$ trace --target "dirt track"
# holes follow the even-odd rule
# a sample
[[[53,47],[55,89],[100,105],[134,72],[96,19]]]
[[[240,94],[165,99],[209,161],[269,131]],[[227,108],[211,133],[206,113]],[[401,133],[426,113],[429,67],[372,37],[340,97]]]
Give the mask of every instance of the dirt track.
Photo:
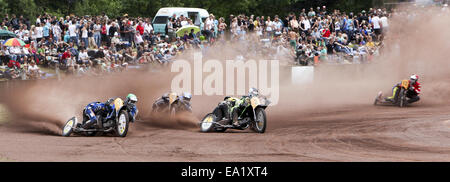
[[[320,112],[308,112],[286,114],[282,117],[272,115],[268,109],[269,123],[267,134],[256,134],[251,132],[217,133],[202,134],[193,128],[175,129],[168,129],[150,126],[142,122],[133,125],[129,134],[126,138],[105,137],[73,137],[67,138],[29,129],[23,130],[18,127],[4,126],[0,127],[0,156],[14,161],[450,161],[450,117],[448,105],[436,106],[421,104],[409,108],[383,107],[374,107],[370,105],[362,105],[352,106]]]
[[[448,55],[450,48],[450,34],[442,31],[442,27],[450,27],[450,14],[435,18],[436,12],[419,11],[426,14],[408,23],[402,19],[394,20],[390,32],[402,32],[402,34],[393,34],[386,43],[386,50],[382,56],[371,64],[336,67],[319,66],[315,72],[315,79],[312,85],[299,87],[287,85],[281,81],[279,105],[267,109],[268,126],[266,134],[256,134],[252,132],[231,131],[226,133],[200,133],[198,128],[192,127],[192,122],[153,121],[146,118],[152,102],[163,93],[170,89],[170,83],[172,75],[142,72],[128,73],[102,77],[67,79],[61,82],[39,82],[19,86],[2,95],[0,99],[16,117],[6,124],[0,124],[0,160],[27,161],[450,161],[450,67]],[[84,105],[95,100],[104,101],[109,97],[122,96],[134,92],[139,98],[138,106],[142,119],[131,126],[129,134],[126,138],[104,137],[62,137],[57,135],[63,122],[81,110]],[[376,93],[381,89],[386,92],[400,79],[404,79],[412,73],[420,74],[423,88],[421,96],[422,100],[408,108],[386,107],[376,107],[371,104]],[[193,96],[193,107],[195,116],[200,119],[214,108],[224,96]],[[233,51],[245,49],[235,45],[212,51],[216,56],[235,55]],[[280,74],[281,80],[289,80],[287,75]]]

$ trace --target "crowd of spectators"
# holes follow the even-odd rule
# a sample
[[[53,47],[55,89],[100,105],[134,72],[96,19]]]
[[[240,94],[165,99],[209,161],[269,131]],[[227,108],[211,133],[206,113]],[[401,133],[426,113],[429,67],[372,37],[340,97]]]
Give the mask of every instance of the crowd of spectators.
[[[1,63],[7,70],[11,78],[39,78],[43,73],[36,65],[46,66],[63,70],[68,73],[77,75],[92,74],[125,70],[131,64],[145,64],[152,63],[164,65],[173,60],[175,56],[180,55],[185,49],[196,49],[205,50],[210,46],[223,45],[227,42],[257,42],[250,45],[247,54],[264,54],[276,58],[289,59],[292,64],[309,65],[316,65],[322,62],[341,63],[359,63],[370,62],[379,52],[386,34],[389,30],[389,23],[392,13],[384,9],[371,8],[367,11],[345,13],[338,10],[329,11],[326,6],[301,10],[298,14],[290,13],[285,17],[276,16],[230,15],[227,21],[223,17],[217,18],[211,13],[200,25],[200,32],[185,32],[183,36],[176,36],[177,30],[188,25],[193,25],[193,21],[187,17],[175,15],[169,18],[167,26],[167,35],[155,34],[153,30],[151,18],[137,17],[130,17],[126,14],[119,18],[111,19],[104,14],[97,16],[74,16],[58,17],[47,14],[36,17],[35,24],[30,25],[30,20],[20,17],[6,15],[1,24],[1,29],[8,30],[15,33],[19,39],[23,40],[27,45],[23,47],[6,47],[2,45],[0,52]]]
[[[347,13],[336,10],[329,12],[325,6],[321,7],[311,8],[307,11],[303,8],[299,14],[291,13],[285,17],[273,16],[256,16],[252,15],[249,17],[244,15],[230,16],[231,39],[246,40],[247,34],[256,34],[262,42],[267,42],[270,47],[277,50],[275,54],[283,53],[292,57],[297,64],[306,65],[314,65],[324,61],[340,63],[344,61],[352,63],[355,62],[366,62],[371,60],[374,55],[378,54],[379,48],[382,47],[383,36],[389,29],[389,23],[390,13],[385,9],[372,9],[355,13],[351,12]]]
[[[151,22],[151,18],[133,18],[126,15],[116,19],[110,19],[105,15],[92,17],[88,16],[79,17],[75,16],[68,16],[61,18],[45,14],[36,18],[36,23],[30,26],[30,21],[20,16],[19,18],[14,15],[9,18],[7,14],[2,23],[2,29],[10,31],[16,34],[17,38],[23,40],[27,46],[19,47],[11,47],[1,46],[0,55],[1,65],[8,68],[9,77],[27,79],[32,75],[26,68],[33,63],[42,66],[64,70],[66,73],[80,75],[81,74],[97,74],[105,72],[119,71],[127,68],[129,64],[146,64],[150,63],[161,64],[165,64],[171,61],[173,57],[180,53],[185,48],[184,44],[180,39],[173,41],[169,40],[169,36],[162,36],[159,34],[153,34],[153,28]],[[42,76],[40,73],[36,78]]]

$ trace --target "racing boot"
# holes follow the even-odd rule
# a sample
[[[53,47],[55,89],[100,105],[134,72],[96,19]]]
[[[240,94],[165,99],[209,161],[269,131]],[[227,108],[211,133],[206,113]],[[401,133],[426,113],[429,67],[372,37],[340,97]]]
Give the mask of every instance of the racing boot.
[[[239,127],[240,125],[237,113],[235,111],[232,116],[232,125],[235,127]]]
[[[94,120],[89,120],[84,124],[82,126],[83,129],[88,129],[93,125],[98,122],[95,120],[97,119],[92,119]]]

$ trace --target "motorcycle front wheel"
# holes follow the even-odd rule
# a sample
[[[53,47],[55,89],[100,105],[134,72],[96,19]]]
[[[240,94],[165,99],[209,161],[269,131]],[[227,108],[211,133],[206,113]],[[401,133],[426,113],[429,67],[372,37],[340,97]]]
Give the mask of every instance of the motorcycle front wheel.
[[[215,126],[214,122],[216,121],[216,118],[214,114],[210,113],[211,114],[206,115],[203,120],[202,120],[200,124],[201,130],[201,132],[212,132],[210,131],[214,130]]]
[[[119,137],[125,137],[127,134],[129,126],[129,118],[128,114],[125,110],[121,110],[119,114],[118,121],[117,119],[116,125],[117,123],[116,130],[116,135]]]
[[[256,121],[253,122],[252,129],[253,130],[258,133],[264,133],[266,129],[267,125],[267,122],[265,110],[262,108],[257,108],[255,111],[256,117]]]
[[[64,126],[62,133],[62,136],[69,137],[73,131],[74,126],[75,128],[76,122],[76,117],[72,117],[74,118],[69,119]]]
[[[400,90],[399,101],[399,107],[405,107],[406,105],[406,93],[404,89],[403,88]]]

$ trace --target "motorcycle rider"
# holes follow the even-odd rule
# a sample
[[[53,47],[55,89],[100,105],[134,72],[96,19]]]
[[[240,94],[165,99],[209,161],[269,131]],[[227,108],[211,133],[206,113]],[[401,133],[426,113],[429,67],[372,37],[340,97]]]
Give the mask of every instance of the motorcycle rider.
[[[259,95],[259,91],[255,88],[250,88],[249,91],[248,95],[245,95],[240,98],[232,97],[228,96],[224,98],[224,101],[220,102],[218,106],[214,112],[215,112],[216,116],[217,116],[223,120],[227,120],[231,118],[233,113],[239,113],[240,109],[247,107],[250,103],[250,98],[254,96],[258,96]],[[237,118],[237,120],[234,120],[232,124],[235,126],[239,126],[239,121],[237,121],[241,118]]]
[[[192,94],[188,92],[184,92],[183,95],[179,96],[180,101],[184,102],[187,106],[190,112],[192,111],[191,103],[190,102],[192,98]]]
[[[83,124],[80,124],[80,127],[86,129],[90,128],[90,127],[96,123],[98,123],[98,116],[103,116],[103,117],[110,113],[112,109],[111,105],[114,100],[115,99],[109,98],[105,103],[97,102],[93,102],[88,104],[83,111]],[[102,125],[102,123],[96,126],[101,129]]]
[[[180,100],[181,100],[185,101],[190,102],[190,101],[192,98],[192,94],[188,92],[184,92],[182,96],[180,96]]]
[[[108,117],[108,115],[112,114],[113,109],[112,105],[115,99],[111,98],[104,103],[98,102],[93,102],[88,104],[83,111],[83,123],[85,124],[80,124],[79,127],[86,129],[90,128],[90,127],[96,123],[98,123],[97,127],[98,129],[103,127],[102,122],[104,121],[98,121],[100,115],[103,118]],[[129,94],[126,98],[124,102],[124,107],[125,105],[132,115],[133,121],[135,120],[135,116],[137,115],[138,111],[136,106],[137,98],[134,94]]]
[[[168,92],[164,94],[159,98],[157,99],[153,105],[153,110],[155,111],[156,108],[165,108],[169,106],[170,102],[169,95],[172,94],[177,94],[173,92]],[[183,95],[177,96],[180,100],[185,101],[190,104],[190,101],[192,97],[192,94],[188,92],[184,92]]]
[[[419,81],[418,83],[419,76],[415,74],[414,74],[410,76],[409,84],[410,86],[407,92],[406,97],[409,98],[408,103],[413,103],[419,101],[420,99],[419,95],[421,91],[421,87]],[[385,98],[385,100],[390,102],[394,102],[397,100],[398,92],[400,91],[399,88],[399,87],[401,83],[399,83],[395,85],[393,89],[393,95],[389,97]]]
[[[135,121],[135,117],[136,117],[138,113],[138,108],[137,110],[136,104],[138,100],[136,96],[137,95],[135,95],[131,93],[130,94],[129,93],[124,101],[124,107],[125,105],[132,116],[132,121],[130,122],[134,122]]]
[[[153,106],[153,110],[155,110],[157,108],[163,108],[168,107],[169,103],[169,95],[174,92],[168,92],[166,93],[165,93],[159,98],[154,102]]]

